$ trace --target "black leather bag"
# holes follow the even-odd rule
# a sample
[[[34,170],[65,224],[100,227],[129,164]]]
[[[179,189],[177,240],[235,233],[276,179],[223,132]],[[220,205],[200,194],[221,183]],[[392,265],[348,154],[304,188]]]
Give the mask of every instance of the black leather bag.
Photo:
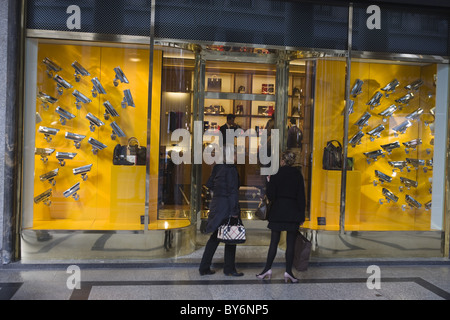
[[[222,83],[222,79],[215,76],[211,77],[213,78],[208,78],[207,88],[209,88],[206,90],[211,91],[217,92],[221,91]]]
[[[113,156],[113,165],[134,165],[134,163],[127,160],[127,146],[123,146],[119,144],[117,144],[114,149]]]
[[[113,153],[113,165],[146,165],[146,147],[140,147],[139,143],[137,139],[132,137],[128,140],[128,144],[125,146],[118,144],[116,146]]]
[[[293,265],[296,269],[298,271],[306,271],[308,267],[309,263],[312,245],[311,241],[309,240],[299,232],[298,231],[295,245],[295,249]]]
[[[342,168],[342,160],[343,156],[342,151],[342,147],[339,141],[335,140],[330,140],[332,141],[328,141],[326,147],[324,148],[323,159],[323,169],[328,170],[341,170]]]
[[[255,212],[255,215],[258,219],[263,220],[267,220],[271,205],[271,203],[267,196],[265,195],[261,200]]]

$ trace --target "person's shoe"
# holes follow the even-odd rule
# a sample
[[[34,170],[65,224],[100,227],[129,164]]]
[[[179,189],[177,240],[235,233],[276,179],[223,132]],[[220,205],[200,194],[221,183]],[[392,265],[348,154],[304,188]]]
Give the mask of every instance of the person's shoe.
[[[257,278],[262,280],[266,278],[267,277],[270,281],[272,274],[272,270],[270,269],[264,273],[258,274],[256,276]]]
[[[288,282],[290,279],[291,283],[298,283],[299,280],[288,273],[286,271],[284,274],[285,283],[289,283]]]
[[[203,271],[199,271],[199,272],[201,276],[206,275],[210,275],[215,274],[215,271],[210,269]]]
[[[244,273],[235,271],[234,271],[230,273],[226,273],[224,272],[225,275],[228,276],[240,277],[244,275]]]

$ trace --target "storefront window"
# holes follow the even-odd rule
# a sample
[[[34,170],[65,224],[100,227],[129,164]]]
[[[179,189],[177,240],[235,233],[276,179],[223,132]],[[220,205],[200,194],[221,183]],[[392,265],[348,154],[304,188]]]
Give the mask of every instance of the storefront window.
[[[239,50],[227,48],[229,51],[223,54],[222,61],[210,61],[206,59],[204,113],[205,148],[212,148],[212,145],[221,143],[217,139],[218,134],[222,134],[222,143],[228,143],[225,132],[226,129],[241,129],[242,137],[239,134],[233,143],[237,148],[237,153],[245,155],[244,159],[238,162],[237,166],[240,178],[239,202],[242,217],[246,222],[249,229],[259,229],[261,222],[255,220],[253,215],[265,190],[265,175],[261,175],[261,164],[257,156],[262,143],[270,141],[270,130],[274,128],[275,119],[276,69],[274,64],[266,63],[256,63],[253,54],[253,48],[239,48]],[[211,174],[213,165],[206,163],[202,163],[202,219],[206,219],[208,215],[210,196],[206,183]],[[269,62],[274,55],[267,50],[260,55]],[[269,137],[262,142],[260,133],[267,128]],[[213,53],[223,48],[209,48]]]
[[[310,209],[312,165],[311,160],[314,125],[314,110],[315,68],[315,62],[308,60],[301,60],[293,59],[289,65],[289,84],[287,113],[286,117],[287,127],[286,148],[295,152],[296,156],[296,162],[294,165],[301,171],[304,178],[307,204],[306,207],[306,219],[310,221]]]
[[[148,105],[149,51],[147,46],[95,45],[28,40],[26,86],[27,103],[25,115],[25,157],[24,228],[53,230],[143,230],[145,213],[145,181]]]
[[[179,129],[185,130],[191,137],[192,131],[192,120],[194,93],[193,85],[194,79],[195,56],[191,51],[180,49],[161,47],[163,53],[161,109],[160,118],[160,130],[158,196],[158,222],[165,228],[175,228],[184,227],[190,224],[191,210],[191,179],[192,163],[180,162],[172,160],[172,152],[178,153],[189,153],[189,148],[183,148],[186,144],[190,146],[192,141],[180,141],[171,135]],[[188,154],[190,160],[191,155]]]
[[[342,60],[328,60],[320,59],[316,61],[314,109],[312,135],[313,133],[312,159],[310,220],[304,223],[303,227],[318,230],[339,230],[340,216],[341,172],[340,167],[328,162],[324,163],[325,148],[330,144],[342,150],[342,140],[344,127],[343,114],[345,103],[345,81],[346,63]],[[354,201],[352,205],[358,205]],[[349,184],[353,187],[357,186]]]
[[[104,244],[111,234],[111,256],[128,255],[127,237],[132,234],[130,257],[171,256],[188,252],[203,242],[202,234],[208,214],[211,195],[206,185],[214,165],[203,157],[221,141],[216,138],[226,126],[243,131],[233,142],[237,146],[241,213],[249,233],[249,244],[268,244],[267,222],[255,219],[254,212],[265,192],[266,176],[261,169],[271,166],[280,151],[291,148],[297,155],[296,167],[303,173],[307,195],[306,221],[301,228],[316,235],[317,255],[340,254],[349,248],[349,255],[360,256],[372,251],[359,252],[357,231],[396,231],[389,246],[397,248],[399,231],[411,231],[413,241],[421,243],[416,231],[432,233],[428,255],[438,256],[444,223],[447,158],[448,100],[447,17],[430,12],[419,13],[417,8],[383,7],[386,16],[381,29],[368,29],[366,5],[337,6],[285,1],[187,1],[119,1],[113,6],[100,2],[79,4],[83,19],[79,29],[68,29],[68,0],[55,7],[52,1],[28,1],[25,54],[23,131],[23,169],[21,219],[25,233],[47,240],[45,232],[51,230],[64,234],[79,230],[83,241],[98,231]],[[271,149],[271,129],[279,129],[276,152]],[[89,239],[81,251],[97,258]],[[269,152],[269,164],[261,163],[261,149]],[[414,29],[406,27],[419,16],[423,16]],[[333,159],[347,150],[347,159]],[[380,236],[375,232],[371,242],[379,243]],[[200,147],[194,140],[196,133],[201,135]],[[188,138],[180,140],[179,130],[183,130]],[[343,177],[343,160],[348,168]],[[67,247],[81,248],[68,241]],[[438,34],[430,38],[430,30]],[[352,36],[351,52],[348,40]]]
[[[431,226],[432,208],[433,159],[444,155],[434,155],[436,99],[436,64],[381,63],[377,61],[354,61],[351,66],[352,72],[351,82],[352,86],[351,99],[354,103],[349,118],[349,144],[348,155],[351,160],[352,170],[348,172],[348,182],[355,190],[347,195],[353,200],[346,202],[352,208],[347,208],[346,230],[390,231],[395,230],[418,230],[423,231],[435,229]],[[442,205],[433,207],[442,221]]]

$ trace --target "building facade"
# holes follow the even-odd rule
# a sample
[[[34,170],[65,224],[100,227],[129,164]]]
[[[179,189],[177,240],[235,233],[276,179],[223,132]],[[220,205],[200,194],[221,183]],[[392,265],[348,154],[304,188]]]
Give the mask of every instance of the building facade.
[[[248,229],[247,245],[264,246],[270,242],[265,223],[253,215],[265,188],[266,175],[276,173],[278,152],[290,148],[297,154],[296,167],[304,174],[307,193],[307,219],[300,229],[312,237],[316,257],[449,257],[448,129],[450,32],[450,7],[430,1],[426,6],[410,2],[284,1],[187,0],[183,1],[134,0],[96,1],[30,1],[1,1],[8,10],[1,13],[2,57],[0,71],[4,79],[0,88],[3,157],[1,161],[0,242],[3,264],[18,260],[39,261],[74,259],[151,259],[187,255],[205,242],[204,230],[211,196],[205,184],[212,170],[220,130],[231,113],[239,130],[235,138],[239,160],[241,214]],[[331,164],[323,160],[328,149],[337,151],[339,161]],[[293,144],[287,142],[293,125],[301,129]]]

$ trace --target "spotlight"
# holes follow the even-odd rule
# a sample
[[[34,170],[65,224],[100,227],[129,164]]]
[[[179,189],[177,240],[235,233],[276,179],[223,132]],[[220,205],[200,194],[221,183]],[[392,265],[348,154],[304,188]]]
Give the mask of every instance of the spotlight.
[[[89,138],[88,143],[93,147],[92,150],[93,154],[96,155],[100,149],[101,150],[102,150],[107,147],[106,145],[95,139],[91,138]]]
[[[98,118],[91,113],[88,113],[86,116],[86,120],[87,118],[90,122],[90,130],[91,132],[95,132],[95,127],[100,127],[104,125],[104,123]]]
[[[106,92],[102,85],[98,79],[97,77],[96,77],[91,80],[93,84],[92,95],[94,98],[97,97],[98,94],[106,94]]]
[[[58,168],[44,174],[40,176],[40,181],[45,182],[43,181],[47,181],[53,186],[55,186],[56,182],[54,179],[58,174],[59,170],[59,168]]]
[[[125,108],[126,108],[127,105],[133,107],[135,107],[132,95],[130,89],[126,89],[125,91],[124,89],[124,98],[122,102],[122,107]]]
[[[57,64],[50,59],[46,57],[45,57],[42,62],[42,63],[46,65],[47,69],[46,72],[49,78],[52,78],[54,73],[58,73],[58,72],[62,71],[62,68]]]
[[[60,152],[56,152],[56,158],[57,158],[59,162],[62,167],[66,165],[65,160],[70,160],[74,159],[77,154],[78,153]]]
[[[40,194],[34,198],[34,202],[37,204],[41,202],[43,202],[46,206],[50,206],[51,204],[50,198],[52,194],[52,190],[51,188]]]
[[[104,116],[105,120],[109,120],[110,116],[112,117],[116,117],[120,115],[118,113],[109,101],[107,101],[103,103],[103,104],[105,108],[105,112]]]
[[[48,157],[55,151],[55,149],[45,148],[35,148],[35,155],[40,155],[41,157],[41,159],[44,163],[45,165],[48,161]]]
[[[87,136],[83,135],[77,134],[69,132],[67,132],[66,131],[65,136],[66,139],[74,141],[74,145],[78,150],[81,146],[81,144],[82,140]]]
[[[51,142],[52,141],[52,137],[50,136],[54,136],[60,131],[59,129],[46,127],[41,126],[38,128],[38,132],[44,134],[45,138],[45,139],[47,142]]]
[[[73,64],[72,62],[72,66],[75,70],[75,74],[74,74],[76,82],[80,82],[81,80],[81,76],[90,76],[90,73],[80,64],[76,61]]]
[[[49,105],[47,104],[53,104],[57,102],[59,100],[51,96],[40,91],[39,92],[37,96],[39,100],[40,99],[42,103],[42,108],[43,106],[44,110],[48,110],[49,109]]]
[[[71,113],[58,106],[55,111],[57,113],[60,115],[60,123],[63,125],[65,125],[67,120],[70,120],[76,117]]]
[[[89,98],[77,90],[74,90],[73,95],[76,99],[76,107],[77,109],[81,109],[81,103],[87,104],[93,101],[89,99]]]
[[[74,87],[68,82],[60,76],[58,75],[56,75],[53,79],[56,81],[57,85],[57,91],[59,95],[62,95],[64,89],[69,89]]]
[[[128,84],[129,82],[124,73],[120,67],[115,67],[114,70],[116,74],[116,76],[113,82],[116,87],[119,85],[119,79],[121,83],[125,83]]]
[[[63,195],[66,199],[67,198],[71,196],[77,201],[79,200],[79,196],[77,193],[80,189],[80,182],[78,182],[70,188],[63,192]]]
[[[90,172],[93,165],[94,164],[91,164],[76,168],[73,169],[73,173],[74,175],[78,175],[81,174],[83,182],[84,181],[86,181],[88,177],[87,174],[89,172]]]

